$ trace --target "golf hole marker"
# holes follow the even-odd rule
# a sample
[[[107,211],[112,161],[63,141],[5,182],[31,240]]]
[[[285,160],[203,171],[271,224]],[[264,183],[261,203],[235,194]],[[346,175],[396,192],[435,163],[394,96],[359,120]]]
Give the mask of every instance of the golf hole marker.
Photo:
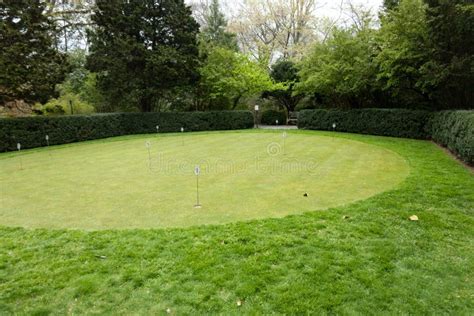
[[[284,156],[286,154],[285,149],[286,139],[288,135],[287,136],[287,132],[283,132],[282,136],[283,140],[283,152]]]
[[[20,170],[24,169],[23,168],[22,159],[21,154],[19,158],[20,166]],[[17,143],[17,148],[18,152],[21,152],[21,143]]]
[[[160,126],[158,125],[156,125],[156,130],[158,134],[159,132]]]
[[[196,166],[194,170],[194,173],[196,177],[196,203],[194,206],[194,208],[201,208],[200,202],[199,199],[199,176],[201,172],[200,166]]]
[[[148,155],[148,166],[151,171],[151,143],[150,141],[146,141],[145,144],[146,149],[147,147]]]

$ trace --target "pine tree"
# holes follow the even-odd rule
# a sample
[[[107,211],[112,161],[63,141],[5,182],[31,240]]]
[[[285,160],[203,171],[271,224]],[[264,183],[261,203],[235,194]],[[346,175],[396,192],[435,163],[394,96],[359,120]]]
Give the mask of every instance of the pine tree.
[[[226,31],[227,21],[224,16],[220,9],[219,0],[212,0],[207,13],[204,18],[205,18],[206,24],[202,31],[201,38],[209,45],[222,47],[237,51],[238,47],[235,34]]]
[[[153,111],[166,95],[175,89],[195,83],[199,77],[196,70],[198,57],[197,36],[199,26],[192,17],[190,8],[185,5],[183,0],[164,0],[160,1],[152,0],[98,0],[96,8],[92,19],[96,26],[94,32],[89,35],[91,45],[88,60],[88,68],[93,71],[98,72],[98,85],[107,97],[110,104],[117,104],[120,108],[136,107],[145,112]]]
[[[28,102],[45,102],[55,94],[55,85],[63,80],[67,69],[65,56],[57,51],[54,46],[55,25],[44,14],[44,3],[37,0],[2,0],[0,4],[0,103],[18,99],[22,99]]]

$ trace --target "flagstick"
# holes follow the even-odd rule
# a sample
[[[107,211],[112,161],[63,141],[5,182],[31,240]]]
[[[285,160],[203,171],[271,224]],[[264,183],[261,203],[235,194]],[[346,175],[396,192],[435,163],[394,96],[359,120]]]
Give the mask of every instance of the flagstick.
[[[23,170],[23,166],[21,152],[21,144],[19,143],[17,143],[17,149],[19,153],[20,169],[21,170]]]

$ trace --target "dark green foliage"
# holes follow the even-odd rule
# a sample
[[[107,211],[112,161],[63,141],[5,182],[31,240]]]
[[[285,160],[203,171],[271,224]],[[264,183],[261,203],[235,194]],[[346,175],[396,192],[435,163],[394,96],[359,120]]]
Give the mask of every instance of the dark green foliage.
[[[448,109],[472,108],[474,96],[474,67],[474,4],[472,0],[424,0],[428,4],[427,13],[428,38],[430,43],[430,58],[422,69],[426,76],[424,84],[426,89],[430,91],[439,108]]]
[[[385,10],[389,10],[396,9],[400,2],[400,0],[384,0],[383,2],[383,6]]]
[[[430,124],[432,139],[438,143],[446,147],[467,163],[473,165],[474,163],[474,111],[443,111],[434,114]]]
[[[44,15],[45,5],[44,1],[34,0],[2,0],[0,4],[0,103],[22,98],[28,102],[45,102],[55,94],[55,85],[63,80],[67,69],[65,56],[57,51],[53,46],[54,42],[53,36],[56,31],[54,23]]]
[[[286,85],[285,89],[279,89],[271,91],[265,92],[262,96],[266,98],[270,97],[275,99],[279,105],[287,111],[287,113],[294,111],[299,102],[303,98],[303,94],[294,94],[295,83],[299,82],[298,70],[294,62],[287,60],[282,59],[276,62],[272,67],[270,75],[276,83],[282,83]]]
[[[160,126],[159,132],[178,132],[183,127],[188,131],[229,130],[252,128],[254,123],[252,113],[247,111],[223,111],[219,112],[190,112],[178,113],[174,112],[162,113],[124,113],[89,115],[79,115],[59,117],[36,117],[0,119],[0,151],[9,151],[16,150],[16,143],[21,143],[23,148],[32,148],[46,146],[45,135],[49,135],[51,145],[62,144],[132,134],[156,133],[156,125]]]
[[[332,124],[336,123],[335,131],[388,136],[421,139],[428,139],[430,135],[427,127],[427,123],[431,114],[428,111],[399,109],[360,109],[344,111],[340,110],[304,110],[299,113],[298,123],[298,127],[302,129],[325,130],[333,130]]]
[[[366,134],[423,139],[432,139],[436,142],[446,147],[468,164],[474,164],[474,111],[447,111],[437,112],[397,109],[369,109],[342,111],[336,110],[321,110],[302,110],[299,115],[298,125],[301,129],[324,130],[333,130],[332,124],[336,123],[336,131]]]
[[[398,6],[383,16],[381,20],[382,25],[377,35],[377,43],[380,50],[374,60],[378,67],[377,72],[377,84],[385,91],[395,104],[400,104],[404,107],[413,109],[417,108],[432,109],[433,105],[430,99],[430,88],[424,86],[425,76],[422,70],[423,65],[429,60],[431,55],[429,49],[426,20],[426,9],[422,0],[402,0]]]
[[[285,125],[287,120],[286,112],[284,111],[280,111],[269,109],[271,110],[266,110],[262,112],[260,120],[262,124],[269,125],[277,125],[276,121],[278,120],[278,125]]]
[[[153,1],[99,0],[92,19],[96,26],[93,33],[88,37],[91,43],[88,66],[91,71],[98,72],[97,80],[98,85],[107,97],[110,104],[118,104],[123,110],[131,105],[145,112],[154,111],[160,104],[173,90],[191,85],[197,82],[198,76],[196,69],[198,58],[197,35],[199,26],[192,17],[190,8],[185,5],[183,0],[173,0]]]

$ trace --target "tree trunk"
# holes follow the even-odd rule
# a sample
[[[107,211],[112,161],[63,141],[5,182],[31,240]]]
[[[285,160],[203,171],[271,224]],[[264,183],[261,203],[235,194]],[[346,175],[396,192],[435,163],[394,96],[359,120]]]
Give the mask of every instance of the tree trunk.
[[[242,96],[243,95],[241,95],[237,96],[235,99],[234,97],[233,103],[232,110],[235,110],[236,106],[237,107],[240,100]]]
[[[153,108],[152,103],[152,98],[149,96],[145,96],[140,99],[140,108],[141,112],[151,112]]]

